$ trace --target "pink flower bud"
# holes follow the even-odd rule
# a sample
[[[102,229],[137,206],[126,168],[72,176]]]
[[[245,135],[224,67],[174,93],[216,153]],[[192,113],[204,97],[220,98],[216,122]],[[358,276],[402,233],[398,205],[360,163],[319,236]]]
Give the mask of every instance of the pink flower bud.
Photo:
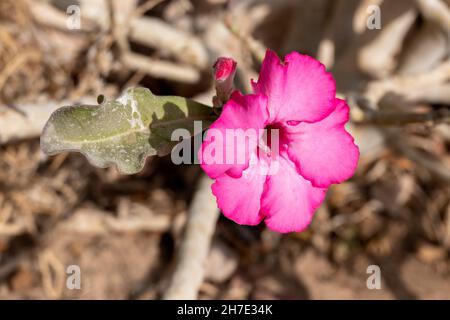
[[[214,76],[216,92],[216,97],[214,97],[214,107],[220,107],[227,102],[230,96],[234,89],[234,75],[235,77],[237,63],[231,58],[221,57],[218,58],[213,67],[214,71]]]

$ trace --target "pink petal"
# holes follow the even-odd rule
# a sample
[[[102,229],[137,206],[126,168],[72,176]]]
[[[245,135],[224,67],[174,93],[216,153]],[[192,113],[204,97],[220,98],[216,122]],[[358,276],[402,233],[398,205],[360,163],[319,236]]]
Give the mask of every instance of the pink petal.
[[[248,95],[243,95],[236,91],[231,96],[230,100],[226,103],[219,118],[210,127],[199,151],[199,157],[201,166],[208,176],[214,179],[220,176],[226,172],[235,177],[239,177],[248,166],[250,155],[256,148],[261,129],[265,126],[267,118],[267,99],[265,96],[252,94]],[[219,148],[216,148],[217,143],[215,143],[216,135],[220,136]],[[214,149],[216,153],[220,153],[219,157],[214,157],[210,149]],[[247,133],[254,133],[257,137],[253,140],[250,135],[246,137]],[[227,139],[227,133],[231,133],[234,135]],[[238,141],[245,141],[245,143],[238,143]]]
[[[316,187],[327,187],[333,183],[340,183],[349,178],[353,175],[356,168],[359,156],[359,152],[358,148],[354,143],[354,139],[345,129],[345,124],[349,118],[349,108],[344,100],[336,99],[334,104],[336,108],[327,118],[315,123],[301,123],[295,126],[286,126],[289,158],[295,163],[298,170],[306,179],[311,181]]]
[[[244,170],[240,178],[234,178],[225,173],[216,179],[215,183],[212,186],[212,191],[217,199],[218,206],[225,216],[239,224],[250,225],[258,225],[264,217],[260,213],[260,200],[266,178],[265,172],[266,162],[262,160],[260,162],[254,152],[252,159],[248,168]]]
[[[239,92],[235,91],[225,106],[219,118],[213,123],[208,131],[199,151],[199,157],[201,166],[210,178],[216,178],[226,173],[238,178],[248,166],[250,156],[255,149],[262,130],[265,126],[268,116],[266,107],[267,103],[267,98],[262,95],[241,95]],[[215,148],[216,144],[214,135],[221,135],[221,140],[219,148]],[[227,138],[227,133],[232,133],[233,136]],[[251,139],[251,133],[255,134],[254,139]],[[219,157],[215,157],[215,152],[219,153]],[[240,144],[238,140],[246,142]],[[249,132],[249,136],[245,135]]]
[[[301,121],[313,122],[320,120],[327,116],[333,109],[333,100],[335,96],[336,88],[334,79],[320,62],[311,57],[294,52],[288,54],[285,58],[285,64],[281,63],[277,55],[272,51],[268,50],[264,59],[257,84],[253,83],[255,93],[261,93],[267,95],[269,100],[268,105],[270,117],[270,122]]]
[[[278,159],[280,167],[276,174],[268,176],[266,182],[263,194],[261,200],[261,210],[266,216],[265,222],[270,229],[283,233],[292,232],[298,232],[304,230],[311,222],[314,212],[324,199],[326,193],[326,189],[313,187],[311,183],[298,174],[293,163],[281,155]]]

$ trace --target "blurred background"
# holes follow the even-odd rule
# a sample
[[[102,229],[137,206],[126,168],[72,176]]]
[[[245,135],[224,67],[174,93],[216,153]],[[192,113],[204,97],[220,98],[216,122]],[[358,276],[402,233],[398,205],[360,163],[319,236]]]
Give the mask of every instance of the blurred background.
[[[50,1],[0,0],[0,299],[159,299],[171,278],[187,217],[187,212],[201,169],[195,165],[173,165],[169,157],[149,158],[143,172],[133,176],[119,175],[115,168],[95,169],[79,154],[62,154],[49,158],[40,151],[39,135],[51,112],[61,106],[80,102],[95,103],[98,94],[112,100],[129,86],[145,86],[157,94],[183,95],[210,104],[213,94],[212,65],[218,56],[229,56],[238,61],[237,84],[242,91],[250,92],[250,78],[256,79],[266,47],[274,50],[281,56],[294,50],[319,58],[335,76],[340,96],[349,100],[352,121],[348,125],[362,152],[357,172],[351,180],[332,188],[309,229],[303,233],[282,235],[267,230],[263,224],[257,227],[243,227],[220,216],[207,260],[205,277],[199,291],[199,299],[450,299],[450,81],[450,0],[252,0],[244,1],[208,0],[56,0]],[[72,264],[81,269],[81,290],[71,290],[66,286],[67,268]],[[370,264],[380,266],[381,289],[370,290],[366,284]]]

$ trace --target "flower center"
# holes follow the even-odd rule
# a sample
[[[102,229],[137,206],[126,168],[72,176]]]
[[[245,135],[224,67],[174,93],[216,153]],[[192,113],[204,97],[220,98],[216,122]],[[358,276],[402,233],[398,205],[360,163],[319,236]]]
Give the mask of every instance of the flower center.
[[[280,141],[280,136],[282,127],[276,124],[268,124],[264,129],[264,131],[258,145],[259,149],[265,153],[269,156],[273,156],[278,155],[279,151]]]

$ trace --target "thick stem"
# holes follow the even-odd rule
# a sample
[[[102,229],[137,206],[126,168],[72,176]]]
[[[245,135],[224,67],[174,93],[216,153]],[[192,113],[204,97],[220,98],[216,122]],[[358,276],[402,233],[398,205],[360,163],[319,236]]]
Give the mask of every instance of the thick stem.
[[[175,271],[169,287],[165,293],[162,299],[170,300],[183,299],[192,300],[197,298],[198,292],[204,277],[204,268],[211,241],[219,214],[215,199],[211,192],[211,188],[212,180],[204,174],[202,176],[188,212],[188,218],[183,241],[181,245]]]

